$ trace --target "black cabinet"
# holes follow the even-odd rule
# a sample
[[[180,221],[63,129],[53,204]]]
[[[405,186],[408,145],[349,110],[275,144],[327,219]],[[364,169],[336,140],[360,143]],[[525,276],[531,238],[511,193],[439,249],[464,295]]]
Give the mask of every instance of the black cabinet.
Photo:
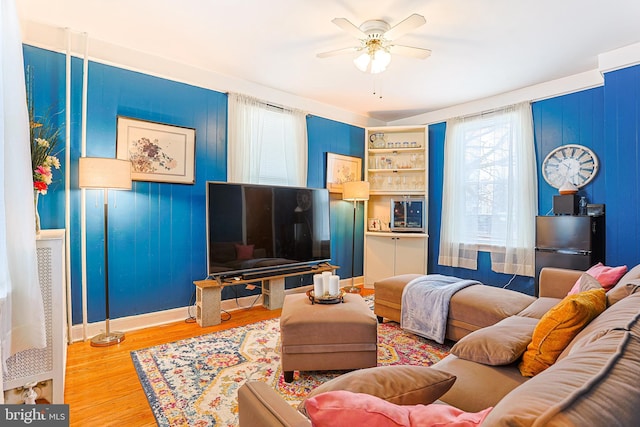
[[[536,216],[535,278],[535,292],[538,297],[539,271],[544,267],[554,267],[581,270],[586,270],[598,262],[605,262],[605,216],[579,216],[563,215],[561,216]]]

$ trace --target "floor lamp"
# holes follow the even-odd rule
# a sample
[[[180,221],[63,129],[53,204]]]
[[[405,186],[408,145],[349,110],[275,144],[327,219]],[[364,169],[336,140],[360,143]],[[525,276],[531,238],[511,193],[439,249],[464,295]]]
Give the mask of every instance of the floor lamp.
[[[343,200],[349,201],[353,201],[353,225],[352,248],[352,285],[343,289],[347,292],[355,293],[361,292],[359,288],[355,286],[355,250],[356,228],[356,221],[357,205],[359,201],[365,201],[369,199],[369,182],[365,181],[352,181],[343,183]]]
[[[109,303],[109,274],[108,251],[108,193],[109,189],[125,189],[129,190],[132,188],[131,173],[131,162],[124,160],[109,158],[87,157],[81,157],[79,160],[79,188],[103,189],[104,199],[103,216],[104,214],[104,253],[105,289],[105,313],[106,319],[105,332],[96,336],[91,339],[91,346],[104,347],[120,343],[125,338],[124,333],[110,331],[109,320],[110,316]]]

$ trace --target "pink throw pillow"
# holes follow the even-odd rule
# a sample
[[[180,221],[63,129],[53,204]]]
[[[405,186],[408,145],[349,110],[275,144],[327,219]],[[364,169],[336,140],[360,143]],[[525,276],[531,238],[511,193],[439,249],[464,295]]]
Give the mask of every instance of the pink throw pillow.
[[[586,272],[597,280],[606,291],[612,288],[622,277],[627,271],[627,266],[610,267],[606,266],[600,262],[593,266]],[[580,292],[580,284],[581,278],[579,278],[567,295],[572,295]]]
[[[492,408],[488,408],[476,413],[468,413],[451,406],[443,404],[415,405],[396,405],[374,396],[366,394],[339,390],[319,394],[306,400],[306,409],[314,427],[344,427],[365,426],[388,427],[430,427],[447,426],[470,427],[480,425]]]
[[[252,259],[253,257],[254,245],[245,245],[235,244],[236,254],[236,258],[239,260],[243,260]]]

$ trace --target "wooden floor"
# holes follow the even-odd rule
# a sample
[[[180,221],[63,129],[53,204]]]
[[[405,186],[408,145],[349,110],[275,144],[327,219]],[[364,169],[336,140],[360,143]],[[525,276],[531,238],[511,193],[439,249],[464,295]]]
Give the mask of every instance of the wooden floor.
[[[231,319],[215,326],[204,328],[199,327],[197,323],[179,322],[127,333],[124,342],[111,347],[91,347],[88,341],[73,344],[68,347],[67,365],[65,385],[65,402],[70,406],[70,425],[79,427],[100,426],[155,426],[156,422],[132,362],[130,352],[136,350],[247,324],[280,316],[281,309],[270,311],[259,305],[250,309],[233,311]],[[370,295],[374,291],[365,289],[363,295]]]

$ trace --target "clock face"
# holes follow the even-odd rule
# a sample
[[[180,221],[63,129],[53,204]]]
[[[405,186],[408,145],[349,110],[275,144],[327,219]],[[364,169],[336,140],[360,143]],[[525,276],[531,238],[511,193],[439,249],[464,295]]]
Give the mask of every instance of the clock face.
[[[579,145],[573,144],[569,144],[557,148],[551,151],[544,160],[542,166],[542,170],[543,176],[548,183],[555,188],[559,188],[568,180],[578,188],[582,187],[591,181],[595,176],[598,170],[598,160],[595,154],[589,148]]]

